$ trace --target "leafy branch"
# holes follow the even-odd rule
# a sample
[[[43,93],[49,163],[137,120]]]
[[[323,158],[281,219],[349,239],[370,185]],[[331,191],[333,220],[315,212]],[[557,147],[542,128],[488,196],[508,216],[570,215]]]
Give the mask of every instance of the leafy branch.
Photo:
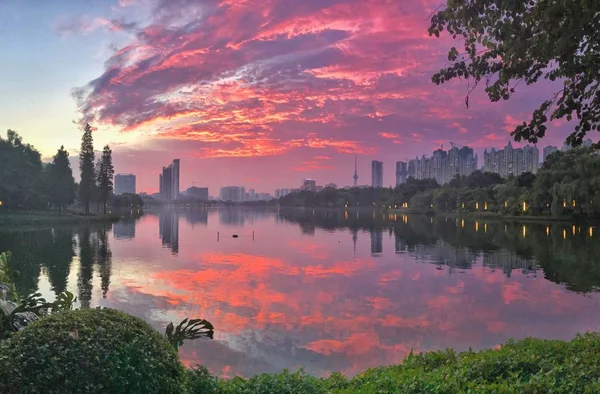
[[[204,319],[196,319],[188,320],[186,317],[176,328],[171,321],[167,327],[165,335],[169,343],[177,350],[183,344],[184,340],[192,340],[205,337],[213,339],[214,333],[214,328],[211,323]]]

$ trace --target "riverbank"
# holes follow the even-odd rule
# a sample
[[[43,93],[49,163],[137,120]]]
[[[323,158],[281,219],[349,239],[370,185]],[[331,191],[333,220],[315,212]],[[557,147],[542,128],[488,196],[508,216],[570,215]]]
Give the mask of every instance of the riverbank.
[[[113,223],[119,221],[120,216],[115,214],[97,215],[87,215],[79,213],[67,212],[60,214],[52,212],[43,211],[17,212],[4,212],[0,213],[0,232],[9,231],[35,229],[67,225],[71,226],[75,225]]]

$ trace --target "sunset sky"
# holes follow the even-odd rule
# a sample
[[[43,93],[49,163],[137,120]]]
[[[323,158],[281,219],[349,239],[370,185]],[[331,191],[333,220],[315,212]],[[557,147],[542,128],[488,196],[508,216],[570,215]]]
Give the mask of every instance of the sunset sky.
[[[451,37],[431,38],[427,35],[428,18],[441,0],[58,0],[54,1],[4,0],[0,4],[0,43],[3,55],[0,64],[0,130],[14,129],[49,158],[62,144],[76,156],[79,145],[81,122],[88,121],[95,129],[96,148],[111,144],[117,173],[135,173],[138,178],[138,191],[157,192],[159,170],[174,158],[181,158],[181,188],[207,185],[212,196],[224,185],[242,185],[265,193],[281,187],[297,187],[303,178],[314,178],[320,184],[333,182],[341,186],[352,184],[354,155],[359,155],[359,184],[370,183],[370,160],[384,160],[384,185],[394,184],[394,161],[430,153],[442,144],[449,149],[450,141],[475,148],[480,155],[484,148],[505,146],[515,125],[530,118],[531,111],[558,88],[547,84],[517,88],[517,94],[508,102],[491,104],[480,88],[472,96],[467,110],[463,100],[469,85],[463,80],[436,87],[430,77],[447,63],[447,51],[453,44]],[[572,124],[554,123],[539,148],[552,144],[561,145]]]

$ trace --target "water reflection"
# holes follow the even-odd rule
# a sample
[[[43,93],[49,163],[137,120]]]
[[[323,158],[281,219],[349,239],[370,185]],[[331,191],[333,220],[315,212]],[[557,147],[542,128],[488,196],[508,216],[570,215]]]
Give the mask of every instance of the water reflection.
[[[151,213],[113,227],[99,227],[0,234],[0,251],[12,250],[22,274],[17,282],[20,292],[39,290],[47,296],[65,289],[76,292],[83,307],[105,306],[117,308],[141,317],[162,331],[168,322],[190,317],[208,318],[217,327],[216,340],[188,343],[180,351],[187,364],[204,363],[214,372],[229,376],[304,367],[310,373],[321,375],[338,370],[351,375],[367,367],[401,361],[408,352],[453,347],[459,349],[492,347],[507,340],[531,335],[548,338],[569,338],[577,332],[600,329],[596,316],[600,301],[597,291],[600,285],[599,245],[596,231],[562,224],[507,223],[450,218],[379,214],[374,212],[301,210],[273,212],[235,209],[227,210],[192,209]],[[223,235],[217,243],[217,231]]]
[[[135,238],[135,231],[136,227],[134,218],[124,218],[118,222],[113,225],[113,234],[116,239],[131,239]]]
[[[110,249],[108,236],[110,229],[106,226],[99,226],[92,229],[88,228],[81,229],[78,234],[79,256],[79,271],[77,279],[78,297],[80,304],[82,308],[88,308],[91,306],[93,287],[93,278],[94,270],[96,266],[99,274],[101,284],[102,296],[105,299],[111,282],[112,262],[112,253]]]
[[[372,256],[379,256],[383,251],[383,232],[380,230],[373,229],[370,231],[371,241],[371,252]]]
[[[159,234],[161,238],[162,245],[170,249],[173,254],[177,254],[179,251],[179,212],[166,210],[159,214]]]

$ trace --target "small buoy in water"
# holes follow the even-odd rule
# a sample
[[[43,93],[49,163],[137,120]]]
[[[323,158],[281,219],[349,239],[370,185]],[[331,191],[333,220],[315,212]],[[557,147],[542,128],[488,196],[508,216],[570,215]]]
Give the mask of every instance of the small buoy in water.
[[[234,238],[238,238],[239,236],[237,234],[233,234],[232,237]]]

